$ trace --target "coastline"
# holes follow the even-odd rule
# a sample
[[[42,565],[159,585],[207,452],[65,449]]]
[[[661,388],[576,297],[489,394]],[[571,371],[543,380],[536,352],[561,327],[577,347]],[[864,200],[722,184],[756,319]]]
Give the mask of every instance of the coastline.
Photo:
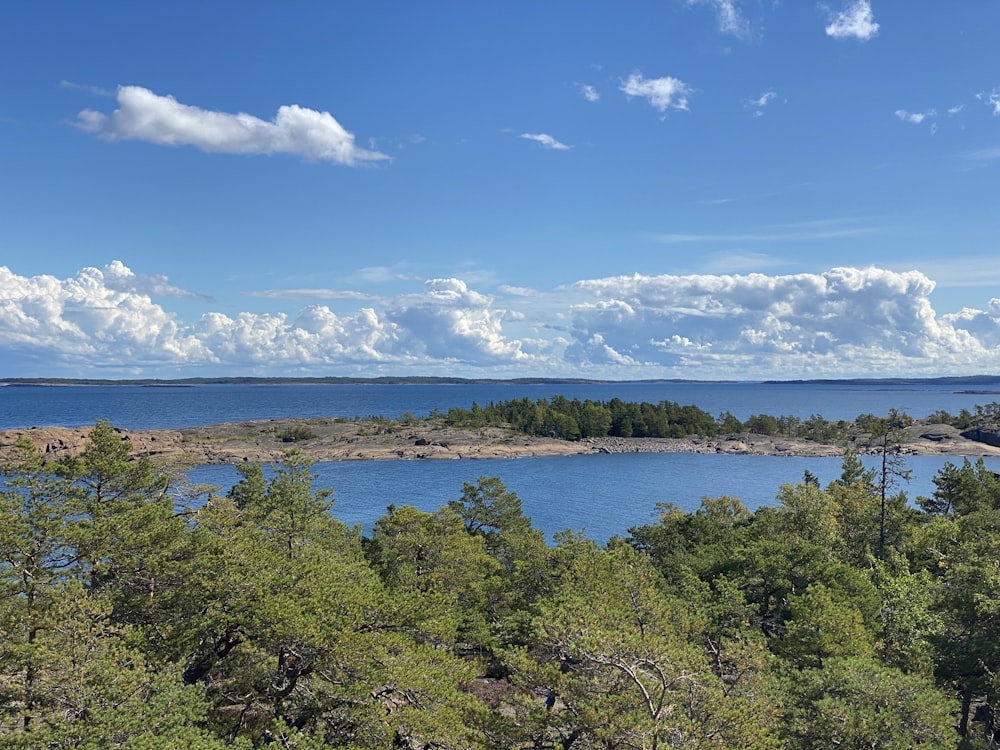
[[[645,453],[720,453],[738,455],[822,457],[842,455],[848,446],[860,455],[876,452],[861,444],[828,444],[749,433],[710,437],[658,438],[588,438],[578,441],[533,437],[495,426],[468,430],[449,427],[440,418],[405,421],[373,420],[280,419],[227,423],[174,430],[117,430],[131,442],[133,455],[146,456],[165,464],[203,465],[278,462],[286,450],[296,449],[312,461],[431,460],[494,459],[588,454]],[[961,457],[1000,456],[1000,447],[962,437],[953,426],[917,423],[910,427],[899,452],[903,455],[937,455]],[[15,441],[26,436],[50,461],[82,451],[92,426],[74,427],[32,427],[0,431],[0,466],[10,462]]]

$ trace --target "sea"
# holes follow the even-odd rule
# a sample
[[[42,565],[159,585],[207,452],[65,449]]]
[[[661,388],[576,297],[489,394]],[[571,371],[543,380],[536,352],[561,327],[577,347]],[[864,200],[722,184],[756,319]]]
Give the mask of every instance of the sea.
[[[716,416],[727,411],[742,420],[756,414],[852,420],[861,414],[885,415],[892,408],[918,418],[943,410],[954,414],[1000,400],[1000,380],[986,389],[971,390],[941,382],[908,384],[835,382],[760,383],[747,382],[485,383],[429,384],[424,383],[121,385],[0,386],[0,429],[40,426],[81,426],[103,419],[126,429],[167,429],[246,420],[323,417],[417,416],[524,397],[638,401],[691,403]],[[602,543],[615,536],[626,536],[631,527],[656,522],[659,503],[670,503],[688,511],[696,509],[704,497],[735,496],[751,509],[773,503],[781,485],[800,481],[807,470],[826,483],[840,475],[840,458],[769,457],[708,454],[598,454],[535,458],[420,461],[321,462],[315,465],[316,487],[334,489],[334,516],[367,534],[390,503],[432,511],[462,494],[463,485],[480,477],[498,477],[521,499],[524,512],[550,540],[557,531],[574,530]],[[934,492],[933,477],[947,461],[960,464],[961,458],[917,456],[905,459],[912,478],[898,488],[911,499]],[[190,480],[226,491],[239,477],[233,466],[205,466],[191,469]],[[987,458],[986,466],[1000,473],[1000,458]]]

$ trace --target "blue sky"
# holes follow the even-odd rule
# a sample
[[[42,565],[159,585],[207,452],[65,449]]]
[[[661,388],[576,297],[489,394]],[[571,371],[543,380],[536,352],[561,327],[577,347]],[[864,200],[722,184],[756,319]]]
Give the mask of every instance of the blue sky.
[[[0,7],[0,376],[434,375],[737,379],[974,374],[1000,371],[1000,209],[999,2],[734,0],[429,2],[13,2]]]

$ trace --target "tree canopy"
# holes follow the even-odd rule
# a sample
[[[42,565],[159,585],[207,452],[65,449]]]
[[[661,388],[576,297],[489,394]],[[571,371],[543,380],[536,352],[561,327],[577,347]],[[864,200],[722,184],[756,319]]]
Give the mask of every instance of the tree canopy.
[[[1000,484],[982,462],[945,465],[935,480],[936,492],[915,502],[846,453],[840,478],[823,487],[808,471],[802,482],[777,488],[775,504],[751,512],[734,497],[707,498],[692,513],[663,502],[658,519],[602,546],[570,531],[547,543],[499,477],[479,476],[431,512],[391,505],[367,537],[337,520],[334,493],[316,486],[311,464],[293,450],[277,466],[242,465],[236,485],[193,506],[182,500],[173,472],[146,459],[131,459],[126,437],[100,421],[86,450],[76,457],[49,463],[27,441],[17,444],[17,460],[3,469],[0,508],[0,746],[16,748],[563,748],[994,748],[994,709],[1000,702]],[[609,421],[592,408],[595,425]]]

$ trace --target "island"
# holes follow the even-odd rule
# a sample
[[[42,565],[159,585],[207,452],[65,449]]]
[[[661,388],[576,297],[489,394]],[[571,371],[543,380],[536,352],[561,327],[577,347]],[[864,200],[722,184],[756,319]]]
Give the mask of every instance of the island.
[[[742,431],[708,436],[694,435],[673,438],[645,437],[590,437],[574,440],[532,435],[503,426],[468,427],[451,423],[445,416],[420,418],[347,420],[343,418],[277,419],[227,423],[178,429],[134,430],[116,428],[123,439],[129,439],[134,456],[148,456],[162,462],[195,465],[279,462],[288,450],[296,450],[312,461],[494,459],[608,453],[677,452],[780,456],[839,456],[849,449],[861,455],[878,451],[862,434],[827,442]],[[898,452],[905,455],[1000,456],[1000,435],[990,430],[972,431],[924,419],[916,420],[902,431]],[[0,431],[0,465],[9,461],[16,440],[27,437],[49,461],[77,453],[85,447],[92,427],[36,426]]]

